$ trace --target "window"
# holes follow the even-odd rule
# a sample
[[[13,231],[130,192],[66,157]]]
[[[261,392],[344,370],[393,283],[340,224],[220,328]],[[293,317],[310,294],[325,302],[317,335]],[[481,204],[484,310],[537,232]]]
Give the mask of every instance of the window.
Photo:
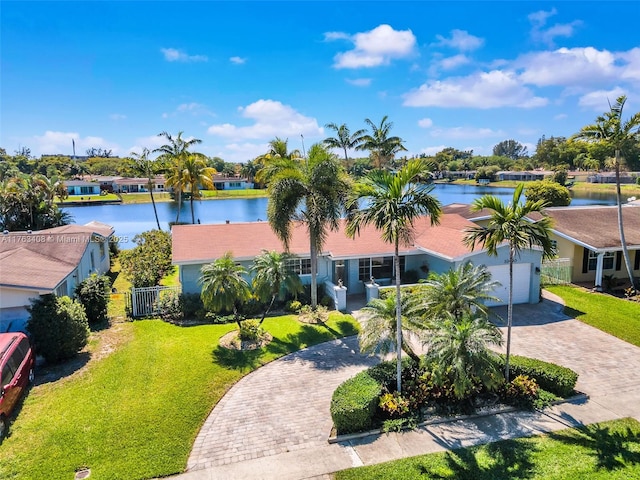
[[[613,269],[614,265],[614,261],[615,253],[613,252],[605,252],[603,260],[603,270]],[[596,270],[597,264],[597,259],[598,253],[593,251],[589,251],[589,255],[588,268],[590,270]]]
[[[554,256],[557,256],[558,254],[558,245],[556,240],[552,240],[550,241],[552,250]]]
[[[359,260],[359,281],[369,281],[372,276],[376,279],[387,278],[394,278],[393,257],[373,257],[369,258],[364,258]],[[405,268],[405,257],[401,256],[400,259],[400,269],[402,273]]]
[[[241,182],[229,182],[229,187],[232,188],[237,188],[241,187]]]
[[[94,251],[90,252],[90,259],[91,267],[91,271],[95,270],[95,264]]]
[[[104,258],[106,254],[105,241],[103,240],[98,240],[99,244],[100,256],[101,259],[105,259]]]
[[[287,265],[293,272],[299,275],[306,275],[311,274],[311,260],[309,259],[296,258],[288,260]]]

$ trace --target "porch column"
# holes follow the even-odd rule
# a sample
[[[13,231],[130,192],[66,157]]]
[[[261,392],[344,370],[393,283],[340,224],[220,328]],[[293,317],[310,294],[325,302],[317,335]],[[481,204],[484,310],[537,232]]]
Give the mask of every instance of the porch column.
[[[604,252],[599,252],[597,255],[597,259],[595,277],[595,287],[596,291],[602,291],[603,264]]]

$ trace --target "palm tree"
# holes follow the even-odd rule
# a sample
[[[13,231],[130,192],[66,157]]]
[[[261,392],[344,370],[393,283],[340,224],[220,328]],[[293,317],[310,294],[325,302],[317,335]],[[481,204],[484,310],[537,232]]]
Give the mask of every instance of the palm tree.
[[[375,124],[368,118],[364,120],[371,129],[371,134],[363,135],[361,143],[355,148],[358,150],[369,150],[376,168],[380,168],[384,166],[400,151],[408,150],[403,146],[404,140],[396,136],[389,136],[390,131],[394,124],[388,121],[388,116],[385,115],[382,119],[379,126]]]
[[[261,171],[268,183],[269,195],[267,213],[269,222],[273,230],[283,243],[286,251],[288,251],[293,221],[301,221],[306,227],[309,235],[311,268],[311,307],[317,308],[317,254],[321,252],[329,230],[337,230],[350,187],[349,181],[336,157],[319,144],[310,147],[308,159],[279,157],[271,159]]]
[[[497,250],[505,241],[509,248],[509,287],[505,379],[509,382],[509,365],[511,338],[511,330],[513,318],[513,266],[516,257],[523,249],[538,246],[543,248],[543,255],[548,258],[552,256],[554,252],[550,237],[552,223],[550,218],[545,215],[544,209],[547,204],[542,200],[533,202],[528,200],[522,205],[521,201],[524,186],[521,182],[514,191],[511,203],[506,205],[497,197],[490,195],[486,195],[475,200],[472,205],[471,211],[479,211],[485,208],[494,210],[487,226],[476,226],[466,229],[464,241],[473,251],[478,243],[487,250],[488,255],[498,256]],[[542,214],[542,218],[534,223],[526,218],[535,212]]]
[[[202,154],[189,152],[189,149],[194,145],[202,143],[202,140],[194,138],[187,140],[182,138],[183,131],[180,131],[175,138],[169,133],[164,131],[157,135],[163,137],[169,142],[153,150],[153,152],[160,153],[158,160],[165,162],[169,165],[170,174],[167,178],[166,184],[173,188],[178,202],[177,214],[175,223],[179,223],[180,212],[182,203],[182,193],[184,189],[183,174],[183,164],[187,156],[191,153],[198,156],[204,156]]]
[[[410,161],[395,174],[380,170],[371,171],[361,182],[357,183],[347,206],[349,213],[346,233],[351,237],[357,235],[362,227],[371,224],[381,231],[383,241],[394,244],[394,255],[396,298],[397,344],[402,346],[402,315],[401,308],[399,244],[409,245],[414,236],[413,223],[418,217],[429,214],[432,226],[440,221],[441,206],[437,199],[431,195],[433,187],[420,183],[419,179],[427,173],[427,163],[419,158]],[[397,390],[401,392],[401,348],[397,352],[398,383]],[[363,202],[363,207],[359,208],[359,202]]]
[[[623,110],[626,100],[626,95],[619,96],[614,105],[610,107],[610,111],[598,116],[595,123],[584,127],[571,138],[585,140],[591,142],[599,142],[614,148],[614,163],[616,182],[617,210],[618,226],[624,260],[632,289],[636,288],[631,264],[624,232],[622,212],[622,203],[620,181],[621,151],[624,147],[632,142],[640,140],[640,112],[634,114],[626,121],[622,121]]]
[[[254,161],[259,167],[256,173],[256,180],[261,183],[267,183],[268,179],[272,176],[274,168],[279,169],[279,164],[281,160],[301,160],[302,156],[299,150],[295,149],[291,151],[288,150],[288,139],[283,139],[276,137],[269,142],[269,149],[266,153],[255,158]]]
[[[421,360],[412,348],[407,339],[411,337],[418,338],[418,332],[421,331],[422,325],[418,324],[409,316],[403,315],[401,321],[402,335],[398,336],[397,331],[398,325],[396,321],[396,296],[389,296],[385,299],[373,299],[364,307],[360,311],[362,319],[362,327],[359,337],[360,351],[384,356],[392,352],[397,352],[398,339],[401,339],[401,349],[406,353],[417,363]],[[410,298],[406,294],[401,296],[401,310],[406,312]]]
[[[454,395],[458,398],[464,398],[469,394],[477,380],[490,390],[498,386],[502,382],[497,361],[497,356],[488,346],[502,346],[502,336],[500,330],[483,316],[475,317],[466,314],[461,318],[456,320],[449,318],[433,324],[427,343],[428,349],[428,358],[435,360],[439,370],[440,376],[448,376],[454,386]]]
[[[324,126],[336,132],[336,137],[328,137],[322,142],[329,148],[343,149],[345,157],[345,169],[349,170],[349,165],[348,150],[356,148],[362,143],[364,135],[366,132],[363,128],[351,134],[349,129],[346,124],[342,124],[339,126],[334,123],[329,123]]]
[[[248,272],[244,267],[235,263],[231,252],[227,252],[224,256],[207,265],[202,267],[199,282],[202,286],[201,297],[206,308],[216,312],[231,311],[239,328],[241,328],[240,309],[242,304],[251,298],[251,294],[248,282],[244,277]]]
[[[195,155],[188,155],[183,163],[182,178],[184,187],[190,194],[190,206],[192,218],[192,224],[195,224],[194,205],[193,206],[194,199],[201,199],[200,186],[208,189],[214,189],[213,176],[217,173],[215,169],[211,167],[207,167],[205,162],[199,157]]]
[[[271,309],[277,297],[283,300],[287,293],[296,294],[303,291],[303,285],[298,275],[289,267],[288,262],[291,258],[289,254],[263,250],[261,254],[255,257],[251,270],[254,274],[252,283],[254,292],[258,298],[265,302],[270,301],[267,307],[264,311],[260,320],[260,324],[262,324],[266,316]]]
[[[420,290],[421,294],[411,309],[414,314],[419,313],[428,320],[435,319],[444,319],[449,317],[455,321],[461,320],[463,316],[478,312],[481,316],[488,317],[489,311],[485,304],[486,300],[497,301],[498,299],[490,294],[499,284],[491,280],[491,275],[484,265],[475,266],[470,262],[466,262],[457,267],[439,275],[433,273],[424,284],[425,288]]]
[[[136,174],[140,175],[148,180],[147,185],[150,195],[158,230],[161,230],[154,197],[153,193],[154,187],[154,180],[155,174],[154,161],[148,158],[150,151],[147,147],[143,148],[141,155],[135,152],[131,152],[131,156],[133,157],[135,164]]]

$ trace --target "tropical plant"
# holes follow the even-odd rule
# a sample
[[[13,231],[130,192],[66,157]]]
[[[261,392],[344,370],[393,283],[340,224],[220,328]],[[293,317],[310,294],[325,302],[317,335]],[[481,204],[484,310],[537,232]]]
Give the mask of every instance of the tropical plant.
[[[352,134],[346,124],[342,124],[339,126],[334,123],[329,123],[325,125],[325,127],[334,131],[336,135],[335,137],[328,137],[323,142],[327,148],[343,149],[345,157],[345,169],[349,170],[349,165],[348,150],[357,148],[362,143],[364,135],[367,132],[363,129],[358,130]]]
[[[470,262],[466,262],[441,274],[431,274],[424,284],[425,288],[420,290],[420,294],[416,296],[416,301],[412,302],[411,311],[413,315],[420,315],[428,321],[439,321],[450,318],[456,321],[475,312],[488,318],[489,310],[484,302],[499,300],[491,294],[500,283],[491,280],[491,275],[484,265],[475,266]]]
[[[479,211],[486,208],[493,211],[487,225],[470,227],[466,231],[464,241],[467,246],[474,250],[478,244],[487,249],[488,254],[494,256],[499,255],[497,250],[505,241],[509,249],[509,287],[505,379],[509,382],[509,362],[513,316],[513,266],[517,256],[523,249],[538,246],[543,247],[543,255],[548,258],[555,253],[550,239],[551,219],[545,215],[544,210],[547,204],[543,201],[533,201],[520,202],[525,184],[521,183],[516,188],[513,194],[512,200],[507,206],[497,197],[490,195],[486,195],[473,201],[471,211]],[[533,213],[539,213],[543,216],[537,221],[531,221],[528,217]]]
[[[397,352],[398,338],[401,342],[401,349],[415,361],[419,362],[419,357],[412,348],[409,340],[418,341],[423,325],[415,321],[413,317],[402,315],[401,321],[402,335],[397,334],[398,324],[396,320],[396,296],[389,296],[384,299],[373,299],[364,307],[360,311],[362,327],[359,336],[359,345],[362,352],[384,356],[393,352]],[[407,307],[410,301],[408,295],[404,294],[401,298],[401,311],[408,311]]]
[[[502,380],[496,354],[489,347],[502,345],[502,336],[500,330],[483,316],[478,317],[466,315],[459,319],[448,318],[443,321],[433,323],[427,342],[429,359],[433,359],[437,369],[436,374],[439,382],[451,381],[456,398],[466,398],[472,391],[477,381],[491,391],[499,386]]]
[[[399,249],[400,244],[409,245],[414,235],[413,224],[418,217],[429,214],[432,225],[438,223],[441,212],[440,202],[431,195],[433,187],[420,182],[420,178],[428,174],[426,161],[418,158],[410,161],[396,173],[379,170],[374,170],[357,183],[348,202],[347,207],[349,213],[346,232],[351,237],[355,237],[364,226],[372,224],[380,231],[384,241],[394,245],[394,256],[396,299],[397,345],[402,345],[402,320],[400,284],[401,280]],[[397,348],[398,390],[401,393],[401,348]]]
[[[108,316],[107,311],[110,298],[110,292],[111,282],[108,276],[93,273],[76,286],[74,293],[77,299],[84,307],[89,324],[93,326],[99,325],[108,322]]]
[[[605,145],[614,148],[614,165],[616,181],[616,190],[618,226],[623,256],[627,272],[632,288],[636,288],[635,282],[624,231],[622,212],[622,202],[620,182],[620,171],[622,159],[621,151],[626,147],[640,140],[640,112],[634,113],[627,121],[622,120],[624,106],[627,99],[625,95],[620,95],[614,105],[609,104],[611,110],[597,117],[595,123],[584,127],[576,134],[572,138]]]
[[[385,115],[378,126],[368,118],[364,121],[370,128],[370,134],[361,136],[361,143],[355,148],[358,150],[368,150],[377,169],[383,167],[399,152],[408,150],[403,145],[404,141],[400,137],[394,136],[389,136],[390,131],[393,126],[393,122],[388,122],[388,116]]]
[[[203,156],[202,154],[190,152],[189,149],[194,145],[202,143],[202,140],[194,138],[187,140],[182,138],[183,131],[180,131],[175,138],[169,133],[164,131],[157,135],[166,138],[167,143],[153,150],[153,152],[160,153],[158,160],[164,163],[168,166],[169,174],[166,179],[166,185],[173,188],[178,205],[175,223],[179,223],[179,220],[182,202],[182,194],[185,187],[183,172],[184,168],[183,164],[189,154]]]
[[[308,159],[281,157],[273,157],[260,172],[268,183],[269,196],[267,212],[269,222],[273,230],[283,243],[287,252],[292,233],[292,223],[298,221],[305,225],[309,234],[311,269],[311,304],[314,309],[317,305],[317,256],[325,242],[329,230],[337,230],[350,187],[349,180],[336,157],[319,144],[315,144],[310,148]]]
[[[187,155],[183,163],[182,182],[185,190],[190,193],[190,207],[192,219],[192,224],[195,224],[194,205],[193,206],[194,199],[201,199],[200,186],[208,189],[214,189],[213,175],[218,172],[212,167],[207,167],[203,159],[196,155]]]
[[[231,252],[227,252],[224,256],[202,267],[199,282],[202,286],[201,297],[206,308],[217,313],[224,312],[232,312],[237,325],[241,329],[241,310],[242,304],[251,298],[251,292],[247,281],[244,277],[249,273],[244,267],[235,263]]]
[[[554,181],[546,180],[540,180],[538,181],[528,182],[528,183],[525,189],[525,195],[528,200],[533,201],[543,200],[549,206],[568,206],[571,201],[571,196],[568,188]]]
[[[126,278],[131,282],[133,287],[139,288],[156,286],[172,267],[171,260],[171,233],[159,230],[150,230],[134,236],[133,240],[136,245],[133,249],[121,251],[119,257],[123,272]]]
[[[150,150],[145,147],[140,154],[136,152],[131,152],[131,155],[135,163],[136,174],[148,180],[147,185],[150,195],[158,230],[162,230],[160,224],[154,197],[153,193],[154,187],[155,168],[155,164],[153,160],[149,159]]]
[[[268,302],[260,320],[260,325],[273,306],[276,299],[284,300],[287,293],[292,294],[296,294],[303,291],[303,286],[299,276],[289,267],[288,260],[292,257],[285,253],[263,250],[261,254],[255,257],[251,270],[254,274],[252,282],[254,293],[261,301]]]

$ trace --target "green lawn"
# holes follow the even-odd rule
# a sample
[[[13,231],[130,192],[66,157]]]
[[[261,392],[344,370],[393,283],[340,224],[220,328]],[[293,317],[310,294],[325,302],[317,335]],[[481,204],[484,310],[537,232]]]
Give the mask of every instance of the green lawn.
[[[565,312],[579,320],[639,347],[640,347],[640,303],[617,298],[606,294],[596,293],[580,287],[566,286],[547,286],[547,290],[561,297],[566,302]]]
[[[201,192],[202,198],[208,200],[234,198],[247,198],[264,197],[268,196],[266,189],[244,189],[240,190],[202,190]],[[149,193],[134,193],[132,194],[123,194],[122,199],[124,204],[152,203]],[[169,192],[159,192],[154,194],[154,200],[157,202],[164,202],[173,201]],[[183,199],[188,204],[188,200]]]
[[[59,202],[56,196],[56,201],[59,206],[63,206],[67,203],[80,202],[88,202],[111,201],[117,201],[121,199],[115,194],[111,193],[104,195],[73,195],[66,198],[64,202]]]
[[[430,480],[504,480],[517,479],[540,480],[626,480],[640,478],[640,422],[633,419],[624,419],[528,438],[503,441],[485,445],[426,455],[365,467],[338,472],[334,477],[338,480]]]
[[[102,339],[91,343],[94,357],[105,347],[115,350],[101,359],[93,360],[74,374],[53,382],[40,384],[32,388],[10,430],[11,434],[0,447],[0,479],[72,479],[75,471],[83,467],[91,468],[91,479],[143,479],[183,472],[196,434],[212,408],[232,385],[245,374],[273,359],[309,345],[356,333],[357,325],[351,316],[333,313],[326,327],[301,324],[292,316],[268,318],[263,325],[275,338],[267,347],[250,353],[230,353],[217,345],[219,337],[235,328],[235,324],[195,326],[182,328],[156,320],[122,323],[96,334]]]

